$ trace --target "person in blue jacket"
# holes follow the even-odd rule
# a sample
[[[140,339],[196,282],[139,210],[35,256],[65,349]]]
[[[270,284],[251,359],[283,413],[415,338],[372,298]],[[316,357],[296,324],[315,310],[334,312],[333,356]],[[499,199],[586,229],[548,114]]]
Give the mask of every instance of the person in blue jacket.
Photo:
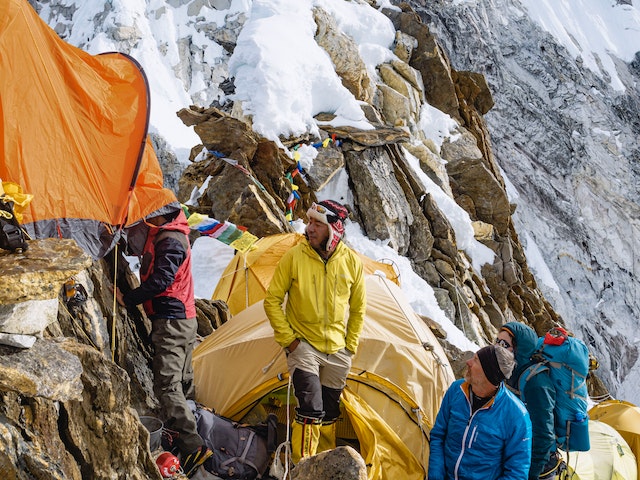
[[[521,375],[527,368],[536,362],[530,358],[536,349],[538,337],[532,328],[522,323],[516,322],[509,322],[502,326],[496,342],[514,353],[516,364],[513,374],[507,382],[507,386],[513,391],[525,402],[532,424],[532,458],[528,480],[555,478],[557,470],[562,468],[562,460],[556,449],[556,439],[554,427],[555,390],[547,368],[534,375],[528,375],[521,380]]]
[[[446,392],[431,433],[428,480],[523,480],[528,477],[531,455],[531,424],[528,412],[520,400],[503,385],[503,380],[511,375],[514,365],[514,355],[502,346],[490,345],[478,350],[467,363],[467,371],[464,378],[453,383]]]

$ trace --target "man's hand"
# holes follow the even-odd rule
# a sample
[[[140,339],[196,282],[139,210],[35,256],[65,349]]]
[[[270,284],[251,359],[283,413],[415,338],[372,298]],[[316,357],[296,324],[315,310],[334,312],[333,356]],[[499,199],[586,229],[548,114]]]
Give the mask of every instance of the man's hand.
[[[295,339],[290,345],[285,348],[285,351],[290,354],[291,353],[297,348],[300,343],[300,341],[299,339]]]
[[[123,298],[123,294],[121,293],[120,289],[116,287],[116,299],[119,305],[124,306],[122,307],[126,306],[126,305]]]

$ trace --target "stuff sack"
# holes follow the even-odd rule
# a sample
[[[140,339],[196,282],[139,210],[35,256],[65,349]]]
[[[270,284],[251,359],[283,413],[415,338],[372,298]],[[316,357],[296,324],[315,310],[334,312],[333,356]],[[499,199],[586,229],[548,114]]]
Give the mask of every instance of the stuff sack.
[[[276,432],[277,418],[274,414],[270,414],[266,422],[256,426],[251,426],[239,423],[218,415],[198,404],[193,412],[196,419],[198,433],[203,438],[205,445],[213,451],[213,455],[202,464],[207,471],[223,479],[240,479],[244,480],[259,479],[266,473],[277,444]]]
[[[19,249],[26,252],[28,245],[23,232],[16,218],[13,207],[14,205],[12,201],[7,200],[5,196],[0,196],[0,248],[13,252]]]
[[[588,390],[586,384],[586,378],[589,372],[590,360],[588,349],[582,340],[568,334],[566,330],[559,326],[550,330],[545,336],[538,339],[537,347],[531,359],[537,362],[524,371],[519,380],[520,392],[524,392],[524,386],[527,380],[537,373],[547,370],[555,390],[554,425],[556,440],[559,448],[565,451],[588,451],[590,446],[587,409]]]

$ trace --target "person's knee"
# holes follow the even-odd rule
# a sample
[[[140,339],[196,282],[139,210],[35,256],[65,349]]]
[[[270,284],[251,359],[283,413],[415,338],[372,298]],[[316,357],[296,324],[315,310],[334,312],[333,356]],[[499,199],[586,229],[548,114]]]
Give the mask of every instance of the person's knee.
[[[323,405],[325,412],[324,419],[324,423],[328,424],[329,423],[335,422],[340,415],[340,397],[343,389],[336,389],[324,386],[322,386],[322,391]]]
[[[293,376],[293,381],[294,391],[299,404],[297,411],[304,417],[320,418],[324,417],[323,400],[319,378],[315,374],[298,369],[295,369]]]

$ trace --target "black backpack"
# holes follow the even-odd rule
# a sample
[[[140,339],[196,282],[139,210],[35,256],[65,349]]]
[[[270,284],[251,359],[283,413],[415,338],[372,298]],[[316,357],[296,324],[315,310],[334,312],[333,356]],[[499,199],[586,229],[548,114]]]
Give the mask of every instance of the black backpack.
[[[206,446],[212,450],[214,454],[202,464],[207,471],[223,479],[239,479],[243,480],[260,479],[266,473],[271,462],[272,456],[277,446],[277,417],[273,414],[269,415],[266,422],[253,426],[239,423],[218,415],[198,404],[194,412],[199,435],[203,438]]]
[[[23,230],[21,228],[15,216],[13,209],[14,202],[8,201],[4,196],[0,196],[0,248],[14,252],[20,249],[24,252],[28,247]]]

